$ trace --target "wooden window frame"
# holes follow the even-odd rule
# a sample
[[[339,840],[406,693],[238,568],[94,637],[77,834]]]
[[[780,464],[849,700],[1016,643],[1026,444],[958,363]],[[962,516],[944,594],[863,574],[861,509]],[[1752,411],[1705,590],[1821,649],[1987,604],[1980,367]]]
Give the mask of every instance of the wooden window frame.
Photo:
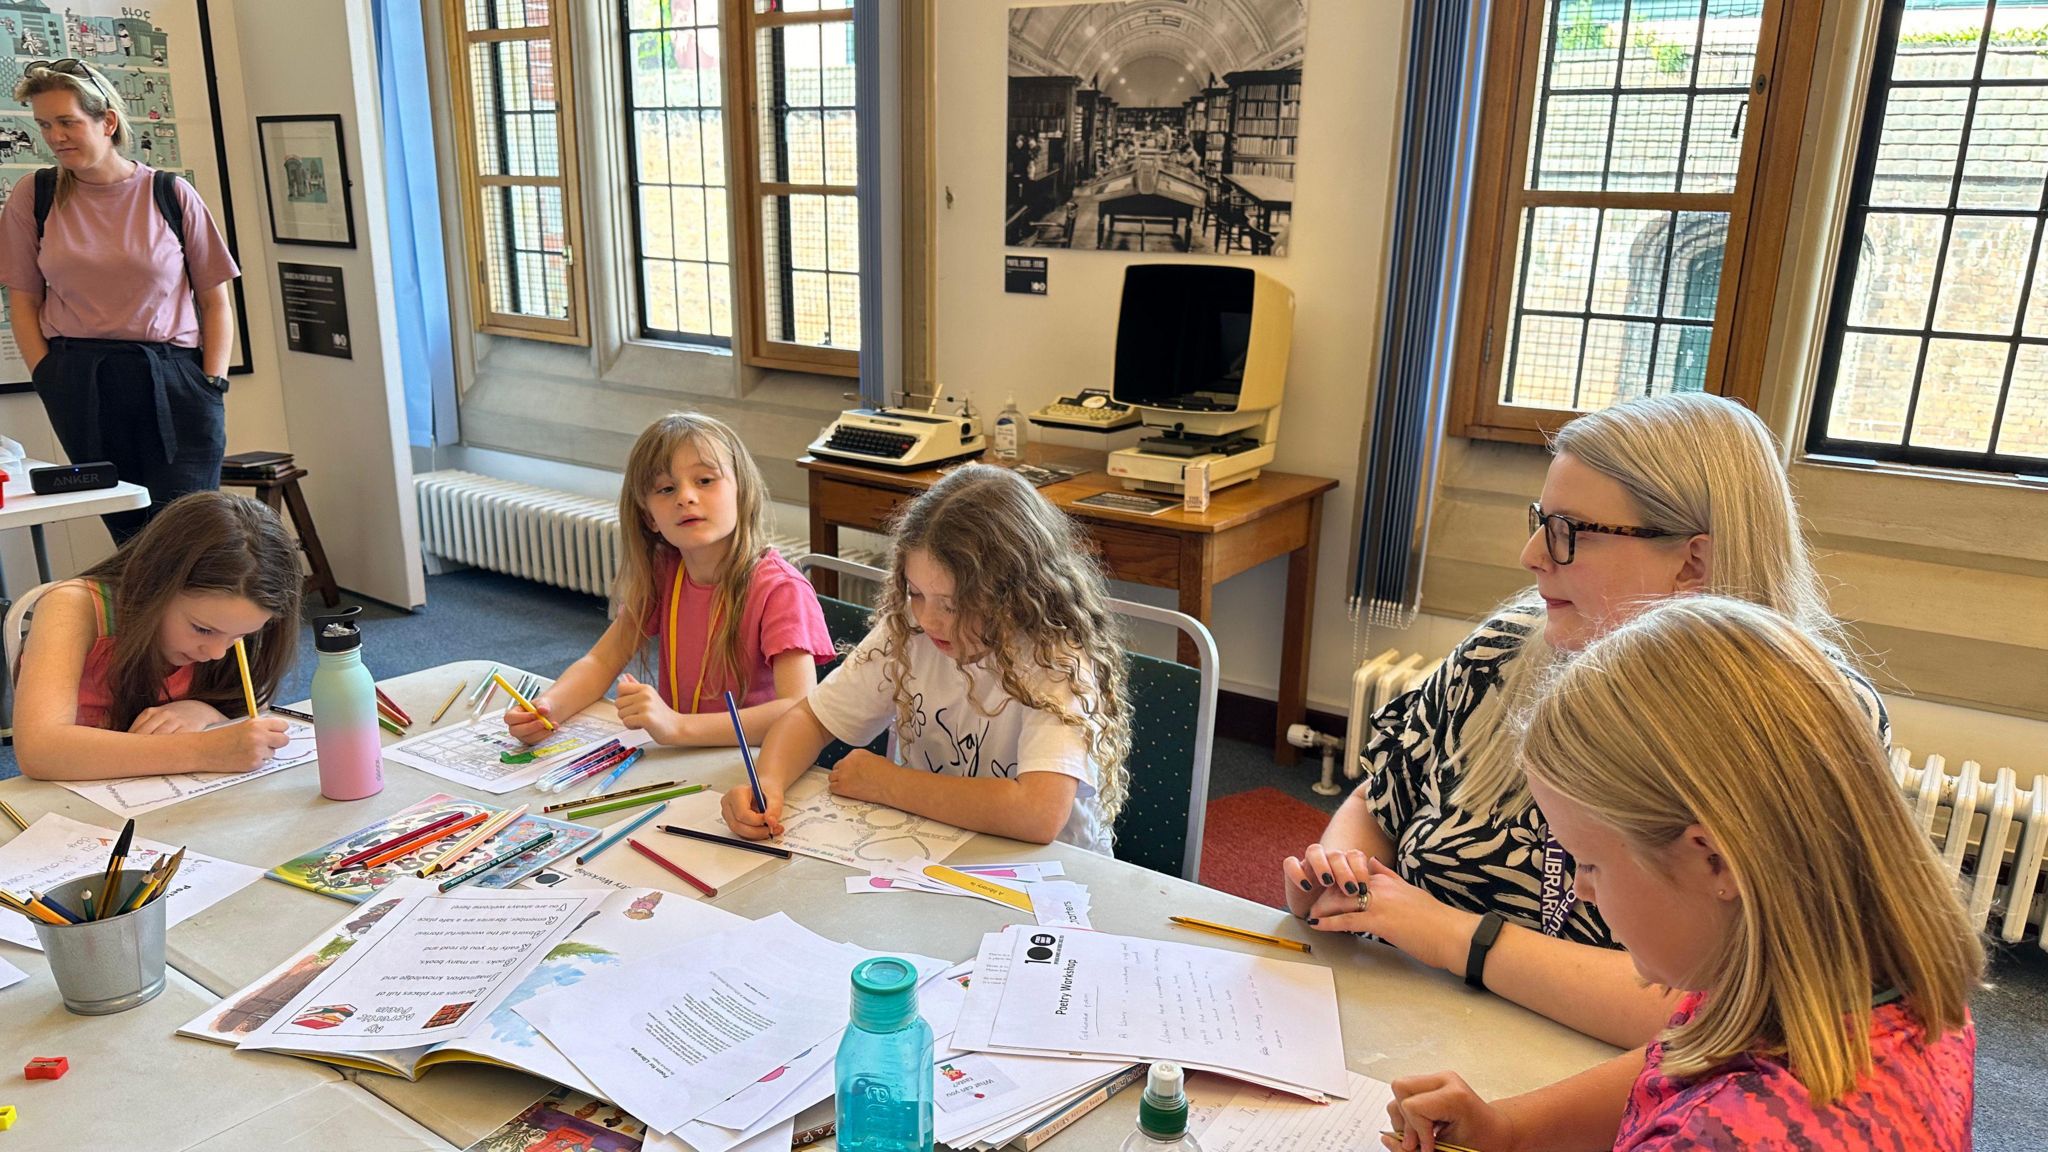
[[[1521,217],[1525,208],[1550,206],[1728,212],[1729,226],[1705,378],[1705,390],[1756,407],[1785,241],[1823,6],[1798,0],[1765,0],[1735,191],[1729,193],[1525,191],[1529,141],[1542,66],[1542,33],[1551,3],[1496,5],[1490,32],[1468,242],[1453,364],[1450,412],[1454,436],[1538,444],[1582,412],[1502,403],[1499,398],[1502,360],[1509,342]]]
[[[468,30],[465,0],[444,0],[443,8],[449,59],[462,219],[470,258],[467,267],[474,329],[482,333],[577,345],[589,344],[587,291],[581,258],[584,244],[576,142],[577,113],[568,0],[546,0],[550,20],[545,28]],[[545,39],[550,45],[554,73],[559,177],[504,176],[483,174],[478,165],[470,50],[477,43]],[[493,310],[482,215],[482,191],[488,187],[538,187],[561,189],[565,248],[565,284],[569,298],[569,315],[561,320]]]
[[[745,319],[736,345],[744,362],[758,368],[788,370],[858,378],[860,361],[856,350],[813,347],[770,338],[765,297],[773,270],[767,268],[761,209],[766,197],[800,195],[855,196],[842,187],[765,182],[761,174],[761,113],[756,49],[760,31],[767,28],[854,21],[851,8],[799,13],[756,13],[754,0],[727,0],[725,59],[734,63],[726,75],[727,109],[739,111],[738,117],[728,117],[728,135],[733,147],[728,185],[733,214],[733,257],[744,302],[738,313]]]

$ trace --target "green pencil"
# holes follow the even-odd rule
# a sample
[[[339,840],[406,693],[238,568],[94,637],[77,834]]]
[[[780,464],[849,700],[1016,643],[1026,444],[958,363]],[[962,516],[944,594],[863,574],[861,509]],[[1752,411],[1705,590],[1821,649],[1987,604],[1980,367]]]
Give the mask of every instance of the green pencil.
[[[440,884],[439,891],[445,893],[502,865],[529,851],[542,847],[556,836],[555,830],[548,830],[533,839],[522,844],[514,844],[496,857],[482,863]]]
[[[669,790],[657,791],[574,810],[566,813],[564,818],[574,820],[637,806],[654,803],[702,791],[707,785],[697,784]]]

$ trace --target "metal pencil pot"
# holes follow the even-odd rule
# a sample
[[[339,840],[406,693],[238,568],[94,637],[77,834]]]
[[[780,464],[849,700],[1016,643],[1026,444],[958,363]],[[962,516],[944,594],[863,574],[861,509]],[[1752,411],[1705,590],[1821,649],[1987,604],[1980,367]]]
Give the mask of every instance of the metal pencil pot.
[[[140,908],[115,917],[59,926],[38,922],[33,924],[66,1009],[76,1014],[97,1015],[117,1013],[141,1005],[158,995],[165,987],[166,895],[158,895]],[[105,876],[91,875],[67,881],[44,893],[67,909],[80,912],[87,892],[97,895]],[[126,870],[114,895],[116,907],[129,898],[146,877],[142,869]]]

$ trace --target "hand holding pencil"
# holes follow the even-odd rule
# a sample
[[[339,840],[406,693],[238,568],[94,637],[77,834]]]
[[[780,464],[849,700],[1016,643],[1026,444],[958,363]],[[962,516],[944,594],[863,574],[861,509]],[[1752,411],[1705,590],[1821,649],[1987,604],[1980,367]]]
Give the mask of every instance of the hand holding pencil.
[[[1439,1072],[1398,1079],[1391,1084],[1394,1100],[1388,1106],[1391,1131],[1381,1133],[1381,1144],[1392,1152],[1414,1152],[1433,1148],[1449,1152],[1474,1152],[1480,1150],[1512,1147],[1516,1136],[1509,1115],[1483,1099],[1455,1072]]]

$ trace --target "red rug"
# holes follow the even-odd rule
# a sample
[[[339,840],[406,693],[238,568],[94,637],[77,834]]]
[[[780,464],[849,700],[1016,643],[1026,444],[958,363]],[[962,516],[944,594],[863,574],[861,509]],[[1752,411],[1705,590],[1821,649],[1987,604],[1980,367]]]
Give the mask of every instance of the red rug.
[[[1282,907],[1280,870],[1282,862],[1319,838],[1330,818],[1328,813],[1272,787],[1264,787],[1210,801],[1207,809],[1202,848],[1200,880],[1203,885],[1275,907]]]

